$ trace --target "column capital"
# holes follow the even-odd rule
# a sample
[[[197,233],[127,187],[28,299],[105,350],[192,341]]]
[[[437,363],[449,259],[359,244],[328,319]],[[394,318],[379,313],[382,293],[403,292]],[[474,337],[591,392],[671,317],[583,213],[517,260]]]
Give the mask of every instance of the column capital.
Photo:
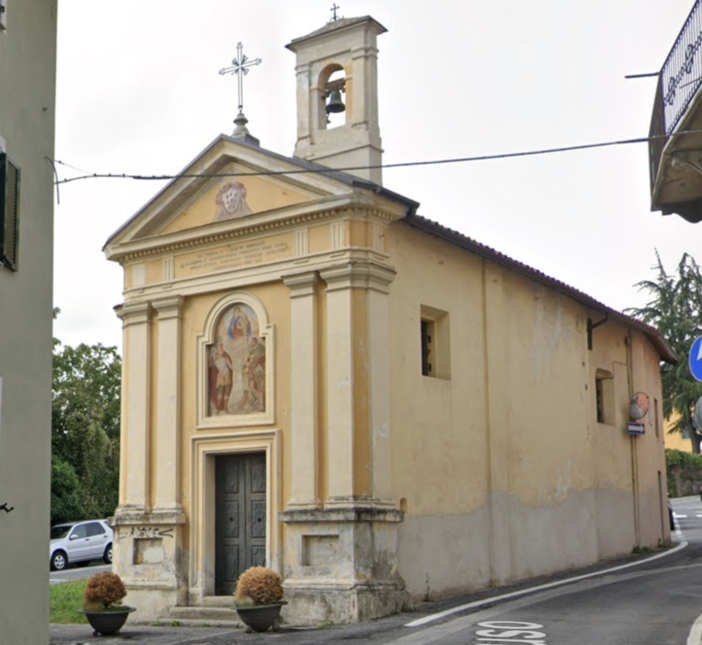
[[[148,322],[152,308],[150,302],[144,302],[140,303],[125,303],[116,307],[115,308],[116,315],[123,321],[123,327],[134,324],[144,324]]]
[[[315,271],[307,272],[288,275],[283,276],[283,282],[291,290],[291,298],[294,298],[314,295],[315,286],[320,282],[319,274]]]
[[[380,292],[385,294],[389,293],[389,285],[395,280],[396,272],[392,268],[368,262],[350,262],[346,264],[327,268],[320,271],[320,276],[327,284],[327,292],[355,288],[363,288]]]
[[[182,317],[182,307],[184,300],[181,296],[173,296],[166,298],[152,301],[152,306],[158,313],[159,320],[163,320],[173,318],[178,318]]]

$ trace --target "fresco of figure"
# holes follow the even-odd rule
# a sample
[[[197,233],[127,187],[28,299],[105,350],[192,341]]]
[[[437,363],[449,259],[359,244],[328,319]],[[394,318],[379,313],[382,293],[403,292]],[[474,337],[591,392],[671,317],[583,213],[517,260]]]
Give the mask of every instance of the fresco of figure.
[[[218,415],[227,413],[228,403],[232,390],[234,366],[231,357],[224,349],[224,344],[220,341],[211,349],[210,356],[210,398],[211,402],[214,406],[214,414]]]
[[[220,221],[239,218],[252,214],[252,212],[246,201],[246,197],[247,193],[246,188],[243,184],[237,181],[231,180],[224,184],[217,193],[216,199],[217,211],[213,221]]]
[[[266,412],[266,349],[265,340],[262,336],[257,315],[251,307],[243,303],[237,303],[225,309],[215,324],[215,335],[217,343],[208,346],[209,366],[208,386],[209,398],[208,416],[231,415],[245,415]]]
[[[265,411],[265,346],[262,340],[254,336],[249,339],[249,353],[242,366],[242,373],[243,395],[238,405],[238,411],[241,415]]]

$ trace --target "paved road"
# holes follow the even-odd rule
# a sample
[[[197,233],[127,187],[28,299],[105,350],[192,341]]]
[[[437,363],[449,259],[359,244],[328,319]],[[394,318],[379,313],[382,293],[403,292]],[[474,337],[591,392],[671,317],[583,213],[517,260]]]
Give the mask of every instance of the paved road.
[[[96,573],[104,571],[111,571],[111,565],[98,564],[96,562],[94,565],[88,566],[71,565],[66,569],[62,571],[52,571],[50,574],[50,584],[56,584],[73,580],[86,579],[86,580]]]
[[[680,530],[678,540],[682,540],[676,552],[644,563],[543,591],[450,619],[438,624],[426,623],[421,631],[390,641],[399,645],[423,645],[430,642],[439,645],[509,645],[513,643],[541,645],[679,645],[702,643],[700,626],[695,624],[702,612],[702,503],[699,498],[686,498],[674,501],[675,516]]]
[[[287,645],[317,645],[352,641],[394,645],[702,645],[702,621],[696,623],[702,612],[702,503],[698,496],[673,501],[679,530],[676,547],[652,558],[639,556],[623,559],[615,569],[599,566],[580,573],[579,580],[563,575],[541,580],[536,591],[533,583],[509,589],[424,605],[418,612],[391,617],[369,623],[336,628],[303,630],[288,629],[260,636],[243,634],[241,630],[202,628],[126,626],[122,636],[93,638],[86,634],[86,626],[52,626],[52,643],[125,643],[124,639],[150,645],[232,645],[236,643],[250,643],[263,637],[269,642],[283,642]]]

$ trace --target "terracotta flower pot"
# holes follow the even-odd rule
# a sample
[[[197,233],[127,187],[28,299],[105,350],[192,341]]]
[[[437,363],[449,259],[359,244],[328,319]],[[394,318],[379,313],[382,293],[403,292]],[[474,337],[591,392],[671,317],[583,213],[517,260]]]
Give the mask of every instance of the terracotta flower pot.
[[[260,606],[248,606],[244,607],[234,606],[238,614],[242,621],[247,627],[247,634],[252,631],[263,632],[272,627],[276,631],[278,628],[280,612],[283,605],[287,604],[284,600],[282,602],[270,605]]]
[[[79,611],[85,615],[94,631],[94,636],[99,634],[106,635],[111,635],[117,633],[125,623],[130,612],[136,611],[136,608],[124,606],[125,607],[114,608],[109,610],[98,612],[80,609]]]

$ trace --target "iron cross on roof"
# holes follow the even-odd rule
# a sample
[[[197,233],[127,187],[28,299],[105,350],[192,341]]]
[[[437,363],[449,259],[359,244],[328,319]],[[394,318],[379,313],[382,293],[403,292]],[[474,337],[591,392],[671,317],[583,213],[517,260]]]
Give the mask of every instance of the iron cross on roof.
[[[333,17],[329,20],[330,23],[338,20],[340,18],[337,14],[337,10],[341,7],[335,4],[337,3],[334,3],[331,9],[329,10],[333,12]]]
[[[249,73],[249,68],[258,65],[262,62],[261,58],[250,60],[243,53],[243,46],[240,41],[237,45],[237,57],[232,60],[232,66],[220,69],[219,75],[232,74],[237,75],[238,79],[238,111],[241,116],[243,113],[243,76]]]

